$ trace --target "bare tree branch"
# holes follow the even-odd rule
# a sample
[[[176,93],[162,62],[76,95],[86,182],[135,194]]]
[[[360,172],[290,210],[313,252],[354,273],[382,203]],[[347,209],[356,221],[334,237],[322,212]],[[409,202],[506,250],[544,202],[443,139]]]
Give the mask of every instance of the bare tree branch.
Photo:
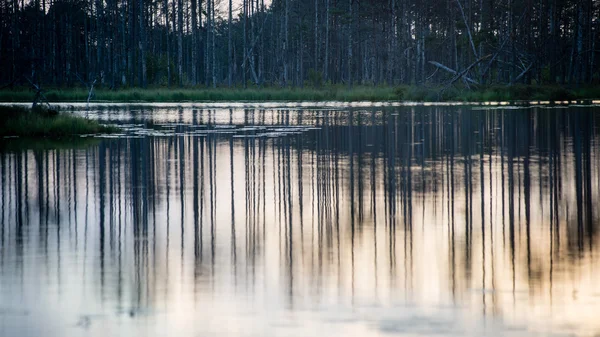
[[[80,77],[78,73],[75,73],[76,77],[85,85],[88,90],[88,92],[87,103],[89,104],[91,99],[93,95],[94,86],[97,81],[97,79],[93,79],[95,80],[89,84],[87,83]]]
[[[507,36],[503,41],[501,45],[498,49],[494,54],[488,63],[487,66],[481,75],[483,77],[488,72],[491,67],[492,64],[499,54],[503,49],[506,44],[510,39],[510,36]],[[527,10],[525,10],[521,15],[518,20],[517,23],[517,27],[527,12]]]
[[[50,109],[51,107],[48,100],[44,94],[42,88],[38,85],[31,81],[27,76],[23,76],[34,88],[36,90],[36,94],[31,108],[35,108],[40,100],[43,99],[43,103],[47,103],[46,104]]]
[[[470,70],[481,62],[491,57],[491,55],[487,55],[485,56],[480,58],[476,61],[474,62],[461,72],[454,77],[446,86],[447,87],[451,85],[461,78],[463,78],[467,79],[466,75]],[[474,82],[474,84],[479,84],[476,82]]]
[[[458,76],[459,74],[460,73],[455,70],[450,68],[438,62],[432,61],[427,62],[439,68]],[[459,79],[464,77],[466,81],[467,81],[473,84],[479,84],[478,82],[466,76],[463,76],[466,74],[462,74],[459,78]],[[457,80],[453,80],[452,83],[453,83]],[[470,69],[473,67],[470,67],[466,69]],[[474,64],[481,62],[479,61]]]
[[[514,80],[510,82],[507,86],[511,86],[515,83],[514,82],[520,81],[519,80],[532,68],[533,64],[532,62],[528,67],[519,74]]]

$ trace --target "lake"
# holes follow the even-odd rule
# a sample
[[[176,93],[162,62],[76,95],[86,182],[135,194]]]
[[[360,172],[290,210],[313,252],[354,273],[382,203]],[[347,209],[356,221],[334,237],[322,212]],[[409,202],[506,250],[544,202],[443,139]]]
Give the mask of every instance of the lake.
[[[122,134],[83,138],[55,147],[3,139],[0,154],[0,336],[345,336],[446,335],[451,336],[594,335],[600,333],[600,263],[600,212],[596,208],[600,195],[600,106],[509,106],[285,104],[80,105],[62,110],[121,126]]]

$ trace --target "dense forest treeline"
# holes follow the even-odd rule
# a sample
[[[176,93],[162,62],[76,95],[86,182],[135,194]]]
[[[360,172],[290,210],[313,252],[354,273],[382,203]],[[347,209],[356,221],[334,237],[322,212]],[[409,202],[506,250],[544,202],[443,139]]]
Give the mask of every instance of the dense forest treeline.
[[[274,0],[270,3],[260,0],[84,0],[0,0],[0,88],[34,84],[49,86],[99,86],[111,88],[156,86],[318,86],[324,83],[373,85],[427,84],[468,86],[522,83],[576,85],[600,82],[600,1],[589,0]]]

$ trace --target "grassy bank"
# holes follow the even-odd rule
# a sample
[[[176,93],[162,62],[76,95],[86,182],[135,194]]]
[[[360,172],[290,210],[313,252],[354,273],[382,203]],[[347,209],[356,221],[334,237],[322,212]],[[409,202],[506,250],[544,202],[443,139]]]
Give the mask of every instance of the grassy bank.
[[[387,87],[381,86],[357,86],[351,89],[344,86],[328,86],[321,88],[280,88],[276,87],[264,88],[219,88],[215,89],[195,88],[177,88],[121,89],[117,90],[101,89],[96,90],[92,101],[113,102],[193,102],[216,101],[378,101],[411,101],[424,102],[447,101],[470,102],[501,101],[534,100],[549,100],[600,99],[600,86],[571,89],[555,86],[525,86],[519,85],[510,87],[502,86],[481,88],[474,90],[454,87],[446,89],[441,93],[440,87],[410,86]],[[83,88],[70,88],[68,89],[49,89],[44,93],[50,102],[86,102],[89,93]],[[29,89],[0,90],[0,102],[32,102],[35,93]]]
[[[89,120],[81,117],[59,114],[51,110],[38,108],[34,110],[20,107],[7,107],[0,107],[0,137],[8,137],[15,136],[27,138],[49,138],[53,139],[66,138],[78,135],[104,133],[111,133],[117,131],[116,127],[105,126],[100,124],[96,121]]]

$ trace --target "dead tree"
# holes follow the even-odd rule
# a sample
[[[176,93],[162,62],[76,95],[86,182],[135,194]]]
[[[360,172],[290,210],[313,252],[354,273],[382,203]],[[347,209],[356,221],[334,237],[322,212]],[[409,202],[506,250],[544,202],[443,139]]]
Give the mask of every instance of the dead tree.
[[[32,107],[33,110],[39,104],[45,103],[46,104],[48,109],[52,111],[51,105],[50,105],[48,100],[44,94],[42,89],[41,86],[33,82],[27,77],[25,77],[27,80],[32,86],[36,92],[33,102]]]

